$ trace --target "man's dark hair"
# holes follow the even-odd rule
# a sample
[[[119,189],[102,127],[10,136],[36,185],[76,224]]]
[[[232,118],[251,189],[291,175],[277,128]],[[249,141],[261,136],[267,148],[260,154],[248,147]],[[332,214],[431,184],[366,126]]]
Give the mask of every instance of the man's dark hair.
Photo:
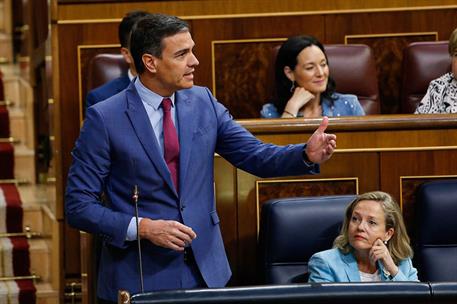
[[[131,11],[126,14],[119,25],[118,32],[119,41],[121,45],[121,47],[129,48],[129,46],[130,34],[133,27],[138,20],[150,14],[144,11]]]
[[[139,74],[143,73],[145,69],[142,59],[143,54],[150,54],[159,58],[161,58],[163,47],[162,43],[163,39],[174,35],[181,32],[185,32],[189,31],[189,27],[188,23],[175,16],[160,14],[150,14],[137,22],[132,30],[130,45],[130,51],[134,60],[136,69]]]

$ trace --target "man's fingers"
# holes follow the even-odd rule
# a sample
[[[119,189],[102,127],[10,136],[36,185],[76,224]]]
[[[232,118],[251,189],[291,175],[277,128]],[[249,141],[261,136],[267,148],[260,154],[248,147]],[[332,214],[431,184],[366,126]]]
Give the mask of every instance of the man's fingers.
[[[140,229],[142,238],[146,238],[155,244],[163,247],[179,251],[182,251],[188,245],[196,238],[196,234],[191,228],[180,223],[176,221],[168,220],[151,220],[146,218],[141,221]]]
[[[164,244],[162,244],[162,247],[168,248],[177,251],[184,251],[185,245],[184,247],[183,242],[175,238],[176,239],[171,238],[173,239],[169,240]]]
[[[178,229],[174,231],[174,236],[183,242],[183,246],[189,245],[192,242],[193,238],[189,235],[188,234],[183,232]]]
[[[322,121],[320,125],[316,131],[317,132],[324,133],[328,126],[328,117],[324,116]]]
[[[196,233],[189,227],[185,225],[178,222],[174,222],[176,223],[176,228],[178,228],[180,232],[187,235],[190,239],[190,241],[191,241],[197,237]]]
[[[337,138],[335,134],[325,134],[326,136],[326,141],[330,142],[332,141],[336,143],[336,140]]]

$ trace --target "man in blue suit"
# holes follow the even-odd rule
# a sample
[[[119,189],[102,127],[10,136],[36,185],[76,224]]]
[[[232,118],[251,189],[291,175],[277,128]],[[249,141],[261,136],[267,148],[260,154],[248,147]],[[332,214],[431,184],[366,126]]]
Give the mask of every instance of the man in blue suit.
[[[129,66],[128,73],[106,83],[99,87],[88,92],[86,99],[86,109],[98,102],[106,99],[118,93],[127,88],[131,81],[137,74],[132,56],[129,49],[129,45],[130,35],[132,28],[137,21],[149,13],[142,11],[133,11],[126,14],[119,25],[118,31],[119,41],[121,45],[120,51]]]
[[[146,291],[201,287],[222,287],[228,282],[231,272],[223,245],[214,198],[213,179],[213,160],[215,151],[235,166],[253,174],[264,177],[319,173],[319,164],[330,158],[336,146],[336,136],[324,133],[328,123],[327,117],[305,144],[279,146],[263,143],[234,121],[225,107],[218,103],[207,88],[193,86],[193,73],[199,62],[193,53],[194,44],[187,23],[177,17],[155,14],[141,19],[132,32],[131,50],[139,76],[122,92],[89,108],[78,140],[72,153],[73,161],[68,177],[66,195],[66,216],[69,224],[81,230],[101,235],[104,241],[100,261],[98,285],[98,298],[115,302],[118,289],[123,289],[136,293],[140,291],[136,239],[136,230],[132,192],[137,184],[139,191],[139,233],[142,245],[144,284]],[[174,129],[174,137],[180,140],[170,147],[170,128]],[[104,206],[100,201],[102,192],[108,201]],[[172,149],[176,158],[169,156]]]

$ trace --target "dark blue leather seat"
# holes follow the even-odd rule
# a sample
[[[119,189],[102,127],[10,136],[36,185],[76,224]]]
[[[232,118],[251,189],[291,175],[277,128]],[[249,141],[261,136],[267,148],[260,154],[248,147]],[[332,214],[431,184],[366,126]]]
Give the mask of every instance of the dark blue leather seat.
[[[418,268],[419,277],[421,281],[432,281],[436,282],[449,281],[457,281],[457,180],[441,180],[422,184],[418,189],[416,196],[417,215],[416,222],[416,235],[415,256],[414,261]]]
[[[307,266],[309,258],[315,253],[323,250],[330,249],[335,238],[339,233],[344,216],[346,206],[355,199],[355,195],[336,195],[334,196],[304,197],[277,199],[270,200],[263,205],[261,215],[261,223],[259,235],[259,245],[261,256],[261,271],[263,275],[261,281],[267,284],[279,284],[307,282]]]

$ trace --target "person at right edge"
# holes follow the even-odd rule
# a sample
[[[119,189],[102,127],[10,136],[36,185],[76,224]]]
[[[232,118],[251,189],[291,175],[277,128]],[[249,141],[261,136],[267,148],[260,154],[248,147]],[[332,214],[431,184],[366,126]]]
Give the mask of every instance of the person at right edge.
[[[153,14],[140,19],[132,31],[130,47],[138,75],[125,90],[88,108],[82,129],[72,152],[73,162],[69,170],[65,200],[66,219],[71,226],[87,232],[100,235],[103,240],[98,277],[97,297],[106,303],[115,303],[120,288],[136,294],[140,292],[135,212],[132,196],[135,188],[139,188],[139,234],[141,241],[145,291],[226,286],[231,273],[222,239],[214,194],[214,154],[217,153],[236,167],[260,177],[290,176],[319,173],[319,164],[328,160],[336,147],[336,135],[324,133],[328,125],[328,118],[324,117],[320,125],[306,143],[281,146],[261,142],[234,120],[226,108],[214,98],[209,89],[193,85],[194,72],[199,63],[193,51],[195,45],[186,22],[176,17],[160,14]],[[107,204],[102,204],[100,197],[103,192]]]
[[[457,72],[457,27],[452,33],[449,39],[448,49],[451,61],[451,71],[430,82],[429,86],[425,95],[420,102],[415,110],[415,114],[434,114],[457,113],[457,78],[456,80]]]
[[[347,207],[341,232],[334,242],[334,248],[314,254],[308,262],[309,282],[364,282],[387,281],[418,281],[417,271],[413,266],[411,260],[413,253],[399,206],[388,193],[378,191],[361,194]]]

